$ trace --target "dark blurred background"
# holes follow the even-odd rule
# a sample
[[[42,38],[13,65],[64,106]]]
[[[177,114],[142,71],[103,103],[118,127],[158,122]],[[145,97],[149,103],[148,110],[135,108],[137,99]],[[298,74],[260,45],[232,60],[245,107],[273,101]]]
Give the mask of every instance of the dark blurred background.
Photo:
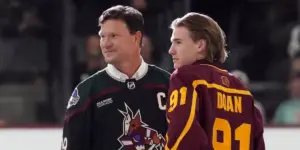
[[[297,0],[180,0],[111,0],[107,1],[101,0],[0,0],[0,125],[48,124],[47,125],[61,124],[66,104],[74,87],[91,74],[106,66],[99,47],[98,26],[98,18],[104,10],[114,5],[120,4],[133,6],[143,13],[145,20],[145,36],[143,42],[142,54],[146,62],[154,64],[172,72],[172,62],[168,54],[169,42],[171,31],[168,27],[173,19],[192,11],[207,14],[216,20],[226,33],[229,53],[229,58],[225,64],[226,68],[245,82],[255,97],[257,106],[263,113],[266,124],[276,124],[280,125],[293,124],[300,124],[300,43],[299,9]]]

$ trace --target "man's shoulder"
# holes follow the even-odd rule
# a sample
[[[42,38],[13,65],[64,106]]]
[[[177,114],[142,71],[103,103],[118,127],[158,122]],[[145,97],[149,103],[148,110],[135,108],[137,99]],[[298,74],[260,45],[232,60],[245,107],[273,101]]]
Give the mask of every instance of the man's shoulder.
[[[197,80],[198,83],[202,83],[204,85],[220,85],[229,88],[231,88],[247,90],[247,89],[243,83],[241,82],[227,71],[227,70],[216,67],[217,66],[202,64],[198,64],[196,65],[189,65],[183,66],[173,72],[171,76],[171,81],[174,80],[178,80],[178,79],[188,84],[189,84]]]
[[[160,74],[167,77],[168,78],[169,78],[171,74],[167,71],[166,70],[159,67],[155,65],[149,64],[149,70],[155,72],[155,73]]]
[[[86,101],[88,101],[96,90],[94,85],[98,85],[97,88],[100,89],[101,89],[101,84],[97,84],[101,82],[99,81],[103,81],[107,80],[105,79],[107,75],[105,74],[107,74],[105,70],[106,69],[104,69],[95,73],[79,83],[74,89],[70,97],[67,107],[67,109],[76,109],[85,105]]]
[[[200,80],[208,78],[208,74],[210,74],[211,70],[210,68],[207,68],[200,65],[185,65],[173,71],[173,73],[171,75],[171,80],[175,79],[179,79],[184,80],[187,82],[193,82],[195,80]]]
[[[171,74],[167,71],[161,68],[154,65],[149,65],[148,73],[147,74],[149,81],[154,82],[160,84],[166,84],[168,85],[169,83]]]
[[[94,83],[96,79],[100,79],[100,80],[105,78],[107,76],[106,69],[106,68],[103,69],[91,75],[82,81],[77,85],[77,88],[85,88],[89,87]]]

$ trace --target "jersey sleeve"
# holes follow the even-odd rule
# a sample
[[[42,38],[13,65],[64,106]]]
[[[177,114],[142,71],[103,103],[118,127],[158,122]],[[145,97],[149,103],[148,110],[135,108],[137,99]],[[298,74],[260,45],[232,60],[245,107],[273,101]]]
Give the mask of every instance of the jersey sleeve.
[[[176,74],[171,76],[170,83],[169,96],[167,104],[167,110],[168,128],[166,137],[167,141],[165,148],[167,150],[200,150],[205,149],[203,145],[207,145],[207,138],[204,131],[196,119],[198,115],[198,105],[199,97],[194,90],[193,83],[186,80],[188,78],[182,75]]]
[[[254,121],[255,125],[254,134],[254,150],[265,150],[265,146],[263,134],[264,130],[263,125],[263,121],[261,113],[255,106],[254,109]]]
[[[90,141],[91,134],[90,136],[91,122],[91,111],[89,108],[89,94],[88,89],[90,88],[84,87],[83,87],[79,85],[74,90],[69,100],[66,112],[65,114],[63,132],[63,137],[61,145],[61,150],[90,150]]]

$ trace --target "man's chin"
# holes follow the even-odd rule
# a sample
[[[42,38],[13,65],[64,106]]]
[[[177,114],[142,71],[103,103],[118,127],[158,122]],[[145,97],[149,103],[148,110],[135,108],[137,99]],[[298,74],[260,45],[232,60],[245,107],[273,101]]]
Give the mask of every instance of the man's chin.
[[[106,63],[110,64],[114,64],[115,60],[113,57],[107,57],[104,59]]]
[[[182,65],[176,64],[173,65],[174,69],[179,69],[181,66]]]

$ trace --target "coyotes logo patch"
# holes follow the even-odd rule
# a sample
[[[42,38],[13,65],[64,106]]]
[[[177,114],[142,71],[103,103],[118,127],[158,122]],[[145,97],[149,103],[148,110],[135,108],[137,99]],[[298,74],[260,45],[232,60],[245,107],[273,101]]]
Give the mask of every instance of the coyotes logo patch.
[[[122,146],[118,149],[121,150],[163,150],[164,148],[165,142],[166,142],[163,136],[156,131],[156,130],[149,127],[142,120],[141,114],[139,110],[133,116],[133,114],[132,110],[128,107],[126,103],[125,104],[126,111],[123,111],[119,110],[120,113],[124,116],[123,127],[123,135],[121,135],[118,139]]]

